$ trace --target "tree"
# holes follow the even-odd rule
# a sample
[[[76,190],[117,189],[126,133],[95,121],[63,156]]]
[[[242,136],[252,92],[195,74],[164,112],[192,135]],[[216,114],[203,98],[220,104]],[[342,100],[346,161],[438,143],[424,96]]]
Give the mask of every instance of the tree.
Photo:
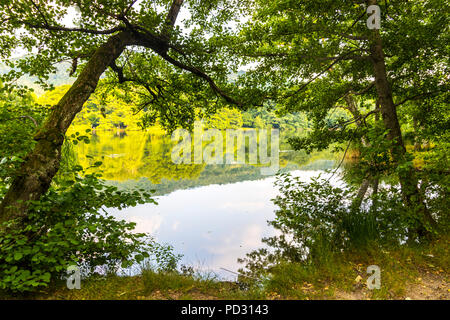
[[[25,215],[27,201],[39,199],[48,189],[54,176],[58,171],[64,135],[75,117],[96,88],[100,78],[108,69],[115,74],[115,80],[109,85],[123,84],[142,97],[139,102],[142,109],[148,108],[167,118],[165,125],[171,127],[182,125],[189,126],[193,123],[190,110],[201,101],[215,100],[232,104],[242,105],[227,93],[226,74],[221,52],[214,52],[215,41],[205,36],[212,28],[229,18],[234,3],[228,1],[211,1],[205,2],[187,1],[192,16],[190,21],[199,25],[186,35],[175,25],[183,0],[141,1],[138,6],[136,0],[95,1],[87,0],[22,0],[18,1],[2,1],[0,8],[2,19],[0,41],[3,49],[0,58],[8,59],[15,48],[20,46],[30,51],[37,47],[39,54],[8,63],[14,70],[3,77],[6,83],[25,73],[38,77],[42,85],[54,69],[53,63],[63,60],[72,60],[72,73],[77,74],[77,79],[63,97],[53,108],[45,122],[34,136],[36,143],[33,150],[28,154],[10,186],[0,206],[0,221]],[[59,22],[69,8],[76,8],[79,18],[75,27],[64,26]],[[24,28],[26,32],[16,35],[19,28]],[[214,13],[214,19],[207,19],[210,13]]]
[[[216,114],[212,115],[206,119],[205,124],[206,128],[227,129],[234,129],[241,128],[243,124],[242,115],[240,111],[236,109],[226,108],[219,110]]]
[[[315,1],[266,1],[254,0],[246,3],[252,17],[242,29],[240,37],[230,47],[232,51],[246,58],[245,63],[256,63],[256,67],[236,81],[243,86],[252,87],[253,100],[274,100],[283,105],[285,112],[307,111],[314,122],[314,129],[309,137],[291,140],[295,148],[324,149],[334,142],[359,141],[369,128],[367,122],[380,114],[384,129],[380,137],[385,137],[388,143],[384,145],[391,167],[395,172],[401,185],[404,202],[415,214],[418,225],[415,230],[422,235],[436,225],[419,189],[418,177],[404,143],[398,109],[407,102],[424,105],[434,101],[441,101],[448,91],[445,72],[448,68],[448,18],[440,12],[450,5],[441,1],[337,1],[333,0]],[[382,13],[381,30],[368,28],[366,22],[368,18],[367,9],[369,5],[380,5]],[[336,108],[353,109],[351,120],[341,120],[337,126],[330,128],[327,119]],[[358,104],[358,110],[352,107],[352,100]],[[359,124],[357,128],[352,124]]]

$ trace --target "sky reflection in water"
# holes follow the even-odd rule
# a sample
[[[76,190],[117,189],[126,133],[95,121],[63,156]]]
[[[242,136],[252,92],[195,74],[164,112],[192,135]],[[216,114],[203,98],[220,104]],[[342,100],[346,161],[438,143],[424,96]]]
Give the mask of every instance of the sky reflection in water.
[[[242,266],[236,260],[253,250],[263,246],[261,239],[274,234],[274,229],[267,225],[267,220],[272,220],[275,216],[274,212],[276,208],[271,200],[279,193],[274,185],[275,177],[270,177],[261,180],[247,181],[221,185],[216,184],[184,190],[177,190],[167,195],[156,197],[158,205],[146,204],[120,211],[116,209],[108,210],[116,217],[137,223],[136,232],[147,232],[154,236],[158,242],[171,244],[176,252],[184,255],[181,263],[192,266],[203,271],[212,271],[222,278],[232,280],[236,277],[220,268],[224,268],[235,271]],[[323,172],[319,170],[309,171],[298,170],[290,172],[294,176],[300,176],[302,181],[307,181]]]

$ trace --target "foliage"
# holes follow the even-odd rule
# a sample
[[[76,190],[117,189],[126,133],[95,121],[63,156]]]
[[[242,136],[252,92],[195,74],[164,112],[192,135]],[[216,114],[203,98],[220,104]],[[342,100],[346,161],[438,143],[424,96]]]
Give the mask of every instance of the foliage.
[[[54,87],[49,78],[59,61],[72,61],[71,74],[79,75],[97,55],[96,50],[111,38],[127,35],[132,40],[117,49],[119,57],[104,64],[108,69],[96,92],[85,104],[81,112],[72,105],[73,114],[58,114],[56,103],[69,86],[45,94],[40,100],[41,106],[51,106],[59,119],[76,117],[76,132],[90,128],[129,129],[158,125],[170,131],[178,127],[192,128],[195,119],[204,118],[210,127],[270,127],[301,131],[301,136],[291,136],[290,142],[295,149],[324,150],[335,143],[357,146],[359,168],[348,170],[357,184],[367,179],[381,179],[389,185],[358,208],[351,208],[353,190],[316,180],[308,185],[285,177],[278,181],[283,195],[274,200],[280,208],[272,224],[283,235],[267,239],[267,243],[276,248],[275,254],[261,251],[273,260],[284,257],[298,261],[322,261],[328,252],[339,252],[353,246],[364,247],[374,240],[379,244],[404,241],[406,231],[423,223],[421,214],[430,213],[440,227],[448,226],[448,101],[449,89],[448,76],[449,32],[448,1],[382,1],[382,28],[378,33],[367,28],[366,1],[328,0],[321,1],[289,0],[201,1],[185,0],[190,16],[180,26],[167,20],[167,10],[174,1],[164,0],[131,2],[123,0],[104,1],[98,0],[40,0],[32,7],[28,1],[2,1],[0,9],[3,19],[0,28],[0,59],[8,70],[0,76],[5,83],[0,96],[0,195],[5,193],[17,169],[35,143],[31,137],[49,110],[34,104],[33,96],[8,85],[25,75],[47,88]],[[15,249],[2,254],[3,287],[18,290],[44,285],[68,263],[77,260],[72,250],[78,248],[89,269],[104,264],[115,266],[118,261],[130,261],[132,253],[144,245],[139,236],[131,236],[131,225],[99,216],[98,211],[106,205],[122,207],[149,200],[148,195],[130,192],[126,195],[99,182],[96,174],[90,173],[81,179],[78,166],[75,171],[55,180],[50,191],[39,201],[31,203],[25,225],[5,225],[0,250]],[[141,158],[148,153],[144,136],[139,154],[133,156],[134,167],[128,168],[138,176],[140,168],[155,165],[153,181],[161,181],[161,174],[198,176],[201,167],[185,167],[175,173],[156,156],[146,163]],[[75,161],[71,147],[81,141],[87,142],[87,136],[75,133],[63,148],[63,171]],[[75,28],[69,28],[60,24],[69,9],[76,9]],[[86,146],[84,162],[97,168],[100,163]],[[11,60],[14,49],[39,52]],[[250,17],[234,31],[228,26],[244,16]],[[414,142],[414,152],[406,152],[402,137]],[[70,241],[81,235],[82,240],[67,249],[66,232]],[[41,261],[38,254],[49,249],[55,254]],[[113,168],[113,175],[123,175],[124,162],[117,161],[122,168]],[[395,186],[401,182],[404,197],[401,201]],[[417,206],[417,217],[404,208]],[[106,247],[107,256],[99,254],[100,246]],[[242,66],[251,66],[247,72],[237,72]],[[220,108],[229,105],[238,106],[240,110]],[[97,78],[106,70],[94,68],[96,72]],[[376,75],[381,66],[387,75]],[[130,112],[143,114],[140,121]],[[76,81],[83,87],[85,76]],[[97,81],[83,89],[95,88]],[[109,243],[110,234],[118,243]],[[389,142],[391,133],[398,140]],[[373,54],[379,46],[381,55]]]
[[[140,116],[133,114],[132,109],[133,103],[128,104],[122,99],[117,99],[119,89],[114,89],[107,91],[96,90],[99,91],[90,97],[85,103],[81,112],[74,118],[73,126],[77,128],[93,128],[91,129],[99,128],[105,130],[120,129],[139,130],[139,126]],[[40,105],[52,107],[56,105],[66,92],[70,89],[70,85],[62,85],[56,87],[52,90],[44,92],[37,100]]]
[[[239,110],[235,109],[224,108],[218,111],[214,114],[208,117],[205,122],[205,128],[228,129],[236,129],[242,127],[242,115]]]
[[[104,85],[97,92],[90,97],[74,120],[71,131],[81,130],[87,128],[106,130],[126,129],[128,131],[137,130],[154,126],[164,126],[164,119],[158,114],[154,114],[154,118],[150,121],[147,111],[138,109],[137,96],[118,88]],[[221,129],[243,128],[258,128],[271,127],[283,130],[290,130],[307,129],[310,125],[304,113],[298,113],[279,115],[267,105],[266,106],[244,111],[234,108],[224,108],[206,113],[202,111],[205,107],[199,107],[194,110],[196,120],[203,119],[206,127]],[[36,100],[41,106],[55,106],[70,87],[69,85],[62,85],[44,93]],[[339,119],[337,113],[330,116],[330,126]]]
[[[429,211],[443,217],[442,209],[428,208],[435,199],[425,204],[423,200],[433,189],[440,190],[438,198],[442,206],[448,189],[448,163],[443,159],[444,170],[429,170],[417,172],[417,160],[423,160],[424,167],[432,168],[430,155],[407,152],[404,141],[414,141],[417,150],[423,145],[440,143],[443,136],[448,136],[448,68],[448,39],[449,17],[441,13],[449,8],[449,1],[375,1],[381,8],[381,30],[372,30],[367,27],[367,1],[324,1],[282,0],[278,1],[248,0],[244,6],[251,18],[240,25],[239,34],[224,45],[252,67],[236,79],[237,86],[254,89],[248,92],[254,102],[270,101],[277,104],[278,114],[306,112],[311,128],[306,135],[291,137],[290,142],[294,149],[323,150],[337,144],[355,148],[358,155],[352,181],[358,183],[369,180],[389,181],[392,185],[401,184],[404,204],[418,216],[408,226],[417,225],[418,236],[437,232],[438,223]],[[433,176],[434,183],[427,189],[428,176]]]
[[[20,220],[4,222],[0,228],[0,290],[13,291],[33,291],[63,277],[69,265],[77,264],[82,270],[84,276],[88,276],[99,270],[114,272],[121,268],[150,259],[163,268],[167,268],[175,262],[170,247],[160,245],[147,235],[133,233],[135,224],[124,221],[118,221],[112,216],[108,214],[105,208],[114,207],[121,209],[141,203],[154,202],[150,195],[151,191],[120,191],[115,187],[106,185],[97,170],[102,163],[99,159],[87,164],[86,171],[78,164],[74,145],[88,145],[90,140],[87,134],[91,130],[87,130],[85,135],[76,132],[66,137],[63,147],[60,169],[52,184],[51,189],[38,201],[30,202],[27,218]],[[26,154],[33,146],[33,134],[42,121],[47,109],[35,103],[35,98],[25,91],[3,92],[0,109],[2,120],[0,129],[3,134],[0,143],[2,158],[0,164],[0,197],[5,194],[11,180]],[[58,88],[53,97],[47,96],[41,102],[55,103],[59,98]],[[20,115],[25,115],[32,118],[25,118]]]
[[[309,143],[323,149],[335,142],[342,142],[343,131],[353,131],[355,121],[347,123],[349,119],[355,118],[345,100],[349,94],[355,99],[355,106],[363,116],[376,108],[377,94],[376,87],[372,84],[373,68],[370,58],[370,35],[372,31],[367,28],[366,1],[283,1],[247,0],[241,6],[251,18],[240,25],[239,34],[224,44],[232,52],[254,67],[241,74],[235,82],[245,88],[253,101],[259,101],[268,97],[277,103],[278,113],[285,114],[302,111],[307,112],[313,130]],[[444,113],[448,105],[448,82],[444,76],[448,70],[448,17],[441,13],[449,7],[448,1],[433,0],[413,2],[398,1],[380,2],[382,17],[381,34],[387,70],[392,78],[392,92],[396,103],[403,107],[398,110],[402,124],[411,124],[414,116],[423,127],[441,133],[448,118]],[[346,140],[357,140],[358,136],[346,135]],[[364,119],[370,124],[373,120],[373,116]],[[301,148],[308,147],[306,143],[297,146]]]
[[[201,4],[197,1],[184,1],[183,6],[191,13],[182,21],[173,22],[173,27],[168,24],[168,12],[174,0],[144,0],[137,3],[121,0],[110,1],[106,4],[102,1],[56,1],[40,0],[36,6],[30,5],[29,1],[16,1],[13,6],[9,1],[0,4],[0,12],[5,19],[0,27],[0,43],[3,49],[0,54],[0,61],[8,68],[8,72],[1,75],[6,82],[13,82],[25,74],[46,89],[51,88],[48,77],[57,71],[57,64],[62,61],[72,61],[71,75],[78,76],[98,47],[112,37],[128,33],[141,39],[137,42],[131,41],[119,51],[120,56],[109,67],[97,90],[109,91],[113,88],[119,89],[116,95],[126,104],[133,100],[135,111],[143,111],[141,125],[146,126],[153,125],[158,117],[160,125],[169,130],[182,126],[190,128],[197,115],[197,108],[208,115],[234,100],[229,93],[232,89],[229,80],[229,73],[237,73],[238,64],[230,65],[223,52],[215,49],[221,45],[220,39],[210,36],[216,30],[228,34],[227,28],[217,26],[238,19],[239,11],[236,5],[239,1],[208,1]],[[27,54],[17,59],[11,59],[14,49],[21,47]],[[63,17],[72,18],[73,28],[65,28],[61,21]],[[155,42],[153,34],[157,34],[159,40]],[[34,49],[38,49],[38,54],[32,55]],[[88,119],[95,124],[95,118]],[[26,31],[18,34],[19,29]],[[70,11],[72,15],[65,16]]]
[[[319,177],[307,183],[301,181],[299,177],[293,177],[287,173],[278,175],[276,182],[281,194],[272,201],[277,205],[276,218],[268,223],[278,231],[279,235],[262,239],[269,246],[248,254],[246,259],[239,260],[246,263],[246,268],[252,272],[257,272],[281,262],[299,262],[316,265],[323,265],[334,254],[338,254],[344,250],[357,249],[361,250],[373,245],[377,246],[399,244],[405,241],[411,217],[405,209],[398,191],[394,188],[383,190],[377,195],[366,201],[360,209],[352,207],[353,193],[351,188],[345,185],[333,186],[330,181]]]
[[[111,186],[106,186],[99,178],[99,174],[90,174],[80,177],[81,167],[73,169],[77,175],[73,181],[66,181],[60,185],[54,187],[39,201],[31,201],[25,223],[21,223],[13,220],[2,224],[0,234],[0,289],[16,291],[30,291],[42,286],[47,286],[50,281],[62,277],[69,265],[78,264],[87,275],[92,274],[98,267],[102,266],[113,272],[121,267],[127,267],[134,263],[143,261],[157,245],[146,234],[132,233],[135,223],[117,220],[106,212],[105,208],[110,207],[124,208],[147,202],[154,202],[147,192],[122,192]]]
[[[3,86],[0,81],[0,158],[14,156],[22,156],[26,154],[30,151],[34,144],[33,140],[30,138],[36,129],[41,123],[47,113],[48,109],[35,103],[35,96],[30,92],[26,90],[9,86]]]
[[[2,85],[0,81],[0,198],[4,195],[10,182],[16,171],[20,166],[25,156],[33,147],[35,142],[32,138],[37,128],[42,122],[49,110],[35,103],[35,96],[28,90],[21,87]]]

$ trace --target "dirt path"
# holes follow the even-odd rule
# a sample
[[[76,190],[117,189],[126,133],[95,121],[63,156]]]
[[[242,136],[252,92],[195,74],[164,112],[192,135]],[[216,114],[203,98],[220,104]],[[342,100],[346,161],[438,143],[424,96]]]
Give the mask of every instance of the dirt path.
[[[428,271],[422,273],[414,282],[407,283],[405,287],[405,292],[400,296],[392,297],[392,299],[399,300],[450,300],[450,284],[448,276],[442,273],[432,273]],[[334,299],[341,300],[363,300],[370,299],[371,293],[367,288],[363,288],[360,286],[351,291],[336,290]]]
[[[448,280],[443,274],[433,274],[429,272],[424,274],[423,276],[417,279],[417,283],[407,285],[405,299],[418,300],[450,300],[450,284]]]

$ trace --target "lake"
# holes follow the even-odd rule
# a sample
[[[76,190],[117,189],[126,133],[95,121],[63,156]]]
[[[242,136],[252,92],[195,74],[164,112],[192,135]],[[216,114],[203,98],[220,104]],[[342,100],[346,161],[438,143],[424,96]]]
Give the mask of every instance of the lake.
[[[86,168],[90,163],[100,160],[104,162],[101,168],[104,178],[111,184],[123,189],[144,188],[148,190],[155,189],[155,200],[159,203],[140,205],[120,211],[111,208],[107,211],[118,218],[136,222],[136,232],[148,232],[160,243],[167,243],[174,247],[175,252],[183,255],[181,264],[189,265],[203,272],[212,272],[224,280],[233,280],[237,277],[232,273],[224,270],[237,271],[241,266],[236,260],[253,250],[263,246],[261,238],[273,235],[274,231],[266,222],[274,218],[276,208],[271,200],[279,193],[274,186],[275,176],[262,176],[260,168],[250,165],[176,165],[171,162],[170,154],[173,143],[166,135],[143,132],[128,132],[124,134],[114,134],[110,132],[102,132],[92,136],[90,144],[81,144],[76,147],[77,160]],[[335,162],[334,156],[326,152],[309,155],[288,150],[280,150],[280,170],[290,171],[293,176],[299,176],[304,182],[334,167]]]

